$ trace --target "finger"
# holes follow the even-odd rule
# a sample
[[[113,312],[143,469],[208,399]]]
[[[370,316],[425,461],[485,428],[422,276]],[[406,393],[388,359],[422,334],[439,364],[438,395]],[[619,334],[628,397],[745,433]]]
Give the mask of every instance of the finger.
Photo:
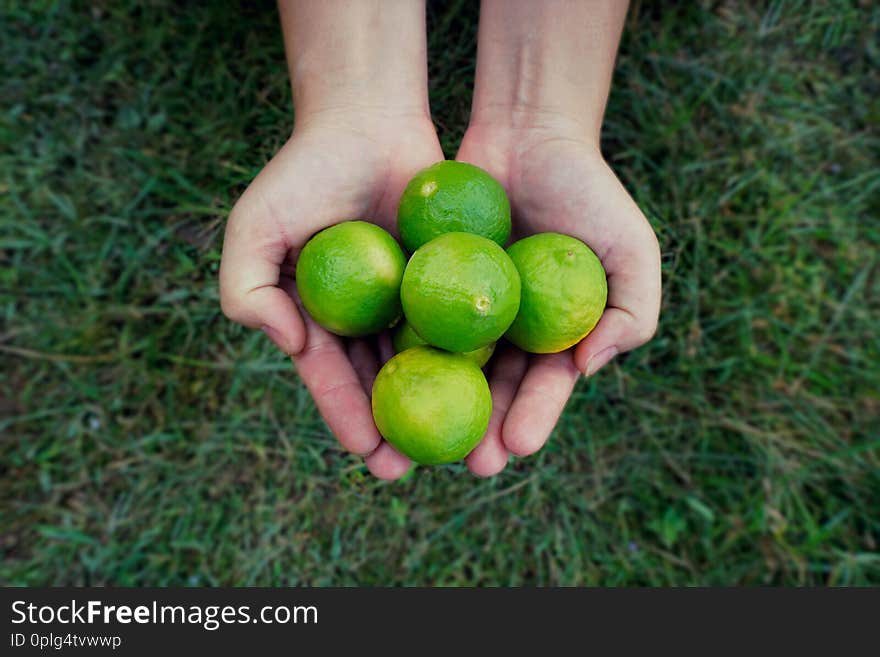
[[[365,458],[365,462],[368,468],[373,475],[380,479],[387,480],[395,480],[400,478],[408,471],[412,464],[410,460],[398,452],[389,444],[383,441],[376,450]]]
[[[225,315],[234,321],[253,328],[261,328],[283,352],[292,355],[301,351],[305,342],[305,326],[293,301],[279,286],[280,267],[287,255],[288,246],[279,233],[275,233],[246,209],[249,204],[245,202],[242,211],[233,211],[228,223],[224,240],[220,271],[220,292],[221,306]]]
[[[307,341],[301,352],[293,357],[298,373],[314,399],[318,409],[332,431],[344,448],[356,454],[369,454],[379,445],[381,438],[373,421],[370,401],[340,339],[332,335],[307,317]]]
[[[609,293],[607,307],[596,327],[575,349],[574,358],[577,368],[587,376],[593,375],[617,354],[628,351],[648,342],[656,332],[661,300],[661,276],[660,253],[653,231],[648,226],[647,233],[640,241],[634,241],[618,253],[611,252],[606,258]]]
[[[504,421],[527,367],[528,357],[524,352],[508,344],[497,357],[490,376],[490,388],[492,395],[493,411],[486,434],[480,443],[466,458],[466,463],[471,472],[480,477],[494,476],[503,470],[508,461],[508,450],[502,439],[502,428]]]
[[[378,363],[376,357],[367,341],[362,339],[352,339],[348,346],[348,356],[356,373],[364,391],[368,397],[371,396],[373,382],[378,371]]]
[[[641,322],[638,317],[623,309],[612,307],[607,307],[600,321],[592,332],[575,349],[575,361],[577,368],[587,376],[592,376],[608,363],[617,354],[634,348],[648,341],[653,331],[639,329]]]
[[[502,429],[502,438],[507,449],[519,456],[529,455],[539,450],[546,442],[560,416],[580,374],[574,364],[571,349],[560,353],[534,356],[532,362],[521,383],[504,421]]]

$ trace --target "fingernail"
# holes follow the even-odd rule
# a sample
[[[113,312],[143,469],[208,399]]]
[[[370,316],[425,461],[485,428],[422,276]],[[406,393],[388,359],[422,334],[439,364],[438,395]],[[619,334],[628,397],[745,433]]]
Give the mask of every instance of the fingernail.
[[[275,345],[285,353],[288,353],[285,343],[280,333],[271,327],[263,324],[260,328],[270,339]]]
[[[618,349],[614,346],[607,348],[592,356],[587,363],[584,373],[587,377],[594,375],[597,371],[607,364],[618,352]]]

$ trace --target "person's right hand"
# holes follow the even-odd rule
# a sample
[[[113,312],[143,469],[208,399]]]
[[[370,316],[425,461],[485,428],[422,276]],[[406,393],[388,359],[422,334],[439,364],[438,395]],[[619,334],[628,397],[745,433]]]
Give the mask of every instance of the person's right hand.
[[[426,113],[397,115],[369,108],[329,109],[298,123],[292,137],[253,181],[233,208],[227,225],[220,271],[220,293],[223,312],[231,319],[250,327],[262,329],[282,351],[290,355],[328,426],[347,450],[365,456],[367,465],[375,476],[393,480],[406,472],[410,462],[381,439],[372,417],[370,399],[371,384],[383,360],[391,356],[387,347],[381,355],[364,340],[341,340],[314,323],[299,307],[293,277],[297,255],[308,239],[321,229],[346,220],[369,220],[396,234],[396,209],[404,186],[417,171],[444,158],[433,125]]]

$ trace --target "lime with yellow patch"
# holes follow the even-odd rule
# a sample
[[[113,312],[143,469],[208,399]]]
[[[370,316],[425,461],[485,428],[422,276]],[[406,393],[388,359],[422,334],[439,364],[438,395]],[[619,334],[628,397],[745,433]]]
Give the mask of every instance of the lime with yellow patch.
[[[425,346],[429,344],[417,334],[408,321],[404,320],[397,325],[392,335],[392,343],[396,354],[408,349],[419,346]],[[472,351],[464,352],[461,355],[471,360],[480,367],[484,367],[494,352],[495,344],[494,342]]]
[[[504,247],[511,233],[510,204],[503,186],[483,169],[467,163],[455,161],[442,161],[422,170],[411,179],[402,194],[398,209],[398,227],[404,247],[411,253],[438,236],[450,232],[467,232],[483,236]]]
[[[394,448],[414,461],[424,465],[437,465],[459,461],[472,451],[486,432],[492,411],[492,399],[487,381],[479,367],[466,357],[425,346],[418,346],[406,350],[391,358],[378,373],[372,389],[372,407],[374,420],[380,433]]]
[[[413,254],[406,268],[401,287],[401,298],[405,315],[419,337],[432,346],[458,353],[473,351],[497,341],[513,322],[520,304],[520,279],[516,266],[502,248],[492,240],[473,234],[456,232],[442,235],[423,246]]]
[[[607,300],[607,283],[605,271],[598,257],[588,246],[576,238],[556,233],[541,233],[519,240],[506,250],[521,276],[521,303],[515,320],[504,336],[523,350],[534,353],[556,353],[572,347],[592,331],[603,314]]]
[[[406,264],[405,254],[392,236],[377,225],[362,221],[347,221],[322,230],[309,240],[300,253],[296,268],[296,284],[303,305],[316,322],[337,335],[352,337],[365,336],[393,326],[401,316],[400,287]]]

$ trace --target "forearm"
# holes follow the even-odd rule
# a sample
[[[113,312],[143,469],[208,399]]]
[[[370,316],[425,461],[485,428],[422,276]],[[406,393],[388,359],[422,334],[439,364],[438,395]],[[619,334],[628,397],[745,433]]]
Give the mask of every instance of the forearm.
[[[353,108],[392,108],[396,114],[428,114],[424,0],[278,0],[296,114],[299,120],[322,112]]]
[[[584,132],[586,137],[598,141],[617,51],[628,3],[624,0],[482,0],[478,44],[478,57],[471,125],[503,122],[516,127],[539,127],[550,121],[563,121]]]

